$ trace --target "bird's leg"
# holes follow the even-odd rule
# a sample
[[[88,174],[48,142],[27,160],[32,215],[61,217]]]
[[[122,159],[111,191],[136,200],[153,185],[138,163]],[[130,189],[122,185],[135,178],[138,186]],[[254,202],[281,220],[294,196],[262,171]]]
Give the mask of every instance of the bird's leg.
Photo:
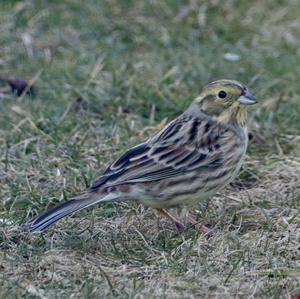
[[[203,224],[198,222],[196,219],[191,216],[187,216],[187,222],[195,227],[195,228],[206,236],[209,237],[213,237],[212,230]],[[164,209],[161,208],[156,210],[164,216],[169,220],[175,224],[177,228],[182,230],[183,229],[185,228],[184,224],[183,224],[177,219],[172,215],[169,213]]]
[[[187,222],[194,226],[196,229],[205,235],[209,237],[213,236],[212,230],[203,224],[198,222],[195,218],[191,216],[187,216]]]
[[[175,224],[178,229],[184,229],[185,227],[182,223],[169,213],[164,209],[160,208],[156,210],[158,211],[158,212],[164,216],[169,220]]]

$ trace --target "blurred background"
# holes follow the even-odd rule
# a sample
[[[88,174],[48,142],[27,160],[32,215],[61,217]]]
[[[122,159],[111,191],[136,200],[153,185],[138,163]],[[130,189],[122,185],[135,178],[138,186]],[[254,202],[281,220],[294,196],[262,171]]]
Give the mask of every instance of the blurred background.
[[[296,0],[236,1],[169,0],[165,1],[110,0],[23,1],[1,0],[0,5],[0,191],[0,262],[0,297],[52,298],[56,297],[89,298],[109,297],[132,298],[152,298],[201,297],[208,293],[220,298],[235,296],[287,298],[296,292],[299,281],[298,220],[300,157],[300,84],[300,2]],[[239,179],[227,192],[234,200],[224,206],[224,198],[217,198],[210,206],[199,207],[198,216],[217,229],[219,236],[210,242],[193,231],[181,235],[165,222],[157,219],[155,212],[134,204],[109,205],[78,215],[48,232],[46,238],[29,236],[17,228],[17,224],[55,204],[83,190],[123,151],[148,137],[185,109],[206,83],[221,78],[236,79],[249,86],[260,102],[251,115],[249,155]],[[239,225],[246,219],[245,231],[241,232]]]

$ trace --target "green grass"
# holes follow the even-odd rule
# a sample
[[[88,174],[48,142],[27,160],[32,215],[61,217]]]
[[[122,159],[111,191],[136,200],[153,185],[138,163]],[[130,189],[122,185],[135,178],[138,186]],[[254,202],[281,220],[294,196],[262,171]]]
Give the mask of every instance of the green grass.
[[[287,298],[300,287],[299,246],[300,158],[300,86],[298,80],[300,74],[299,1],[182,1],[178,0],[158,1],[77,1],[7,1],[0,2],[0,76],[35,79],[36,96],[18,98],[4,91],[5,86],[1,84],[0,114],[0,298],[202,298]],[[219,78],[237,79],[248,85],[258,97],[260,104],[253,114],[250,127],[252,138],[249,145],[249,155],[238,180],[207,204],[203,203],[194,212],[198,218],[212,226],[216,233],[209,241],[191,228],[181,233],[154,212],[135,203],[107,204],[66,219],[41,236],[33,236],[21,230],[18,225],[37,213],[82,191],[123,151],[154,133],[166,119],[170,120],[183,111],[206,83]],[[238,61],[231,61],[228,53],[237,55]]]

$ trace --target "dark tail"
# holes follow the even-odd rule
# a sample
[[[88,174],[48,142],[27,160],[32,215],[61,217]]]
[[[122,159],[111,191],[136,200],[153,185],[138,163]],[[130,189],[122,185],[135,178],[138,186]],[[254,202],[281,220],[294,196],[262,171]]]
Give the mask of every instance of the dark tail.
[[[95,197],[95,195],[91,193],[85,193],[80,195],[49,210],[42,214],[35,217],[25,224],[23,228],[29,229],[33,233],[39,233],[45,230],[50,226],[66,216],[93,205],[97,203],[102,202],[117,201],[118,197],[109,196]]]

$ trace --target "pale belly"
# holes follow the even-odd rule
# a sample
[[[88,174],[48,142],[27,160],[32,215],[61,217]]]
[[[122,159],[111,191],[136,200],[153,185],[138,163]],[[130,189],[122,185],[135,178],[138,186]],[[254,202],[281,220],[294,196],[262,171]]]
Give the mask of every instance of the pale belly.
[[[222,170],[222,167],[218,170],[212,173],[201,171],[192,173],[182,176],[172,178],[157,182],[140,190],[140,196],[138,196],[138,200],[147,206],[155,208],[168,208],[183,205],[194,205],[199,202],[204,201],[214,196],[219,191],[235,179],[242,165],[245,156],[247,145],[247,130],[242,131],[245,135],[245,139],[244,147],[239,147],[232,155],[235,160],[224,162],[224,168],[226,168],[226,172]]]
[[[148,192],[142,192],[141,196],[138,197],[139,201],[145,205],[155,208],[169,208],[177,206],[191,206],[204,201],[212,197],[219,191],[231,182],[232,182],[238,173],[239,170],[242,163],[239,163],[231,173],[230,175],[220,182],[216,182],[215,184],[205,184],[199,175],[199,180],[196,180],[191,183],[182,183],[172,187],[159,190],[152,190]]]

